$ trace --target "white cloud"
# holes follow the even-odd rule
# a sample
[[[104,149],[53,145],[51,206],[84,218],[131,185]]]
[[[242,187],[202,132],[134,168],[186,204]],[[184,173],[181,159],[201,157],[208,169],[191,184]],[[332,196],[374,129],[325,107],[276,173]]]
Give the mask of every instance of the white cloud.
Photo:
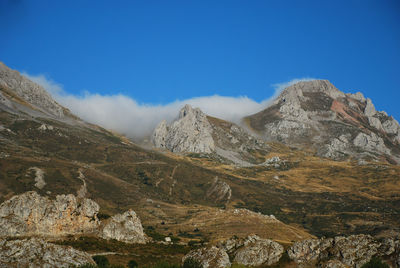
[[[84,95],[78,96],[69,94],[63,91],[62,86],[47,78],[43,75],[34,76],[23,73],[31,80],[41,85],[52,94],[57,101],[68,108],[76,115],[87,121],[124,134],[132,138],[140,139],[150,134],[160,121],[164,120],[171,121],[177,117],[179,111],[185,104],[189,104],[200,109],[207,114],[216,117],[229,121],[238,122],[245,116],[258,112],[267,107],[271,101],[287,86],[303,80],[311,80],[309,79],[296,79],[289,82],[272,85],[275,89],[275,95],[260,102],[251,99],[245,96],[233,97],[214,95],[215,96],[196,97],[188,99],[175,101],[164,105],[140,104],[133,98],[119,94],[120,95],[101,95],[86,92]]]

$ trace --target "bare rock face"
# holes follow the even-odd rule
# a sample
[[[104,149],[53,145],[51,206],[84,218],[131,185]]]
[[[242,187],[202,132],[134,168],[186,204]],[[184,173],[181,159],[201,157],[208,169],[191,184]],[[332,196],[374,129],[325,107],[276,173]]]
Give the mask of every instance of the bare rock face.
[[[353,141],[354,145],[368,151],[386,153],[386,154],[390,154],[390,150],[386,147],[384,142],[382,138],[378,136],[375,133],[371,132],[370,135],[360,132]]]
[[[0,88],[10,91],[30,104],[35,106],[36,109],[38,109],[47,114],[61,119],[64,115],[65,108],[58,104],[43,87],[31,81],[25,77],[19,74],[19,72],[10,69],[2,63],[0,61]],[[4,93],[2,98],[5,98]],[[9,102],[9,108],[11,105]]]
[[[344,266],[359,267],[368,262],[373,256],[378,255],[384,256],[392,254],[395,250],[395,248],[383,250],[382,248],[382,244],[376,241],[370,235],[354,235],[346,237],[338,237],[326,239],[310,239],[294,243],[287,251],[290,258],[299,264],[317,265],[321,265],[325,267],[340,267]]]
[[[39,267],[49,268],[56,267],[66,267],[66,268],[79,266],[85,264],[95,264],[89,254],[76,250],[71,247],[57,245],[46,242],[44,240],[37,238],[29,238],[31,239],[15,240],[0,240],[0,267],[33,267],[31,268]]]
[[[230,201],[232,195],[232,191],[229,185],[225,182],[216,177],[208,190],[206,194],[207,198],[214,200],[215,200],[215,202],[225,201],[226,203]]]
[[[243,120],[249,128],[260,134],[267,141],[276,141],[302,148],[314,148],[317,155],[338,160],[350,158],[362,159],[366,157],[378,160],[387,159],[389,163],[400,162],[400,154],[398,149],[400,144],[400,126],[398,122],[384,112],[376,111],[371,99],[366,99],[361,93],[351,94],[345,94],[333,86],[329,81],[322,80],[300,82],[286,88],[272,104],[264,110],[258,113],[247,117]]]
[[[312,262],[317,261],[320,257],[328,248],[332,246],[333,239],[307,239],[307,240],[296,242],[287,250],[289,257],[297,263],[308,263]]]
[[[99,210],[99,205],[90,199],[77,200],[75,196],[71,194],[67,195],[58,195],[55,200],[51,200],[47,197],[43,197],[33,191],[14,196],[0,205],[0,236],[28,236],[32,235],[45,236],[60,236],[70,234],[90,233],[95,231],[99,225],[99,221],[96,217]]]
[[[194,109],[189,105],[185,105],[180,112],[178,120],[174,121],[170,126],[167,126],[166,122],[162,121],[154,131],[152,137],[152,142],[156,147],[168,149],[173,152],[183,152],[206,153],[212,153],[215,149],[214,141],[211,134],[212,132],[211,126],[207,119],[206,115],[199,109]]]
[[[112,216],[110,220],[105,224],[101,232],[100,236],[105,239],[113,239],[127,243],[138,243],[143,244],[147,242],[147,238],[143,231],[143,226],[142,228],[141,222],[139,218],[133,210],[129,210],[124,213]]]
[[[257,236],[249,236],[243,243],[234,253],[234,261],[239,264],[247,265],[252,266],[267,265],[271,265],[277,263],[281,257],[285,249],[278,243],[268,239],[262,239]],[[240,245],[236,244],[235,246],[236,248]]]
[[[210,248],[202,248],[197,250],[193,250],[183,257],[182,262],[184,262],[187,258],[191,258],[196,260],[200,262],[203,268],[209,268],[207,267],[214,268],[219,268],[230,267],[231,265],[228,254],[222,249],[213,246]]]

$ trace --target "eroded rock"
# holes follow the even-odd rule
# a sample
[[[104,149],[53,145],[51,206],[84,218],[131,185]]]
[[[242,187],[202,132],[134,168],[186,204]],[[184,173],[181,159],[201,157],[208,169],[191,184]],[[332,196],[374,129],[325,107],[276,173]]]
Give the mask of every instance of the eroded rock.
[[[79,251],[68,246],[63,246],[52,244],[38,238],[29,238],[31,239],[13,240],[0,240],[0,267],[30,267],[34,268],[39,267],[49,268],[58,267],[66,267],[66,268],[79,266],[85,264],[95,264],[90,255],[84,252]]]
[[[210,248],[202,248],[197,250],[193,250],[183,257],[182,262],[183,262],[188,258],[192,258],[200,262],[203,268],[219,268],[230,267],[231,265],[228,254],[223,250],[223,249],[213,246]]]
[[[110,220],[106,223],[102,229],[100,236],[105,239],[113,239],[127,243],[138,243],[143,244],[147,242],[147,238],[143,231],[143,227],[139,218],[133,210],[129,210],[124,213],[112,216]]]
[[[58,236],[70,234],[75,234],[90,233],[95,231],[99,225],[99,221],[96,217],[99,210],[99,205],[94,201],[89,199],[77,200],[75,196],[71,194],[67,195],[58,195],[55,200],[51,200],[47,197],[41,196],[34,191],[30,191],[23,194],[14,196],[0,205],[0,236],[28,236],[32,235],[47,236]]]

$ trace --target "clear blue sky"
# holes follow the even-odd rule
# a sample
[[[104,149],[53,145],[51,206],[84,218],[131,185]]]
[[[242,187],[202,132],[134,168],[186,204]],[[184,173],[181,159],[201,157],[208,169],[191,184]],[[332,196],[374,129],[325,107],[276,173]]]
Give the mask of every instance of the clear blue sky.
[[[199,1],[104,1],[4,0],[0,0],[0,60],[12,68],[32,74],[43,74],[64,86],[67,92],[77,94],[85,90],[102,94],[122,93],[144,103],[166,103],[178,99],[217,94],[227,96],[247,96],[258,101],[273,95],[272,84],[303,77],[312,77],[328,79],[340,89],[347,92],[359,90],[372,99],[378,109],[383,109],[400,120],[399,102],[400,98],[400,0],[320,1],[272,1],[234,1]]]

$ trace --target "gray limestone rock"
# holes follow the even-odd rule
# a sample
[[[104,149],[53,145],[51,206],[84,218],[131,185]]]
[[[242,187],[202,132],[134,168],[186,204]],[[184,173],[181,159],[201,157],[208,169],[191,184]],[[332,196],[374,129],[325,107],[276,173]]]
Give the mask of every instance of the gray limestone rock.
[[[353,235],[346,237],[341,236],[333,238],[310,239],[294,243],[287,251],[290,258],[299,264],[303,264],[326,267],[343,267],[343,265],[357,268],[368,262],[373,256],[378,255],[385,256],[392,254],[394,250],[390,250],[390,247],[383,248],[381,244],[368,235],[364,235]]]
[[[390,150],[386,147],[384,142],[382,138],[376,135],[375,133],[371,132],[370,135],[360,132],[353,141],[353,144],[358,147],[362,148],[364,150],[374,152],[379,152],[387,154],[390,154]]]
[[[215,145],[212,136],[212,129],[210,124],[207,119],[207,116],[198,109],[194,109],[189,105],[185,105],[181,110],[178,119],[168,126],[165,121],[162,121],[154,131],[152,137],[152,141],[155,146],[159,148],[164,148],[174,152],[211,153],[215,151]]]
[[[35,106],[38,109],[47,114],[55,117],[60,118],[64,117],[64,108],[55,101],[45,89],[41,86],[31,81],[27,78],[19,74],[19,72],[12,70],[0,62],[0,87],[10,90],[18,96],[30,104]]]
[[[229,185],[225,182],[221,180],[217,177],[216,176],[212,184],[208,190],[207,189],[206,197],[215,201],[216,202],[225,201],[227,204],[230,200],[232,195],[232,191]]]
[[[203,248],[191,251],[186,255],[183,257],[182,262],[183,264],[186,259],[191,258],[200,262],[203,268],[219,268],[230,267],[231,263],[228,255],[223,249],[213,246],[210,248]]]
[[[100,236],[105,239],[113,239],[127,243],[137,243],[144,244],[149,240],[146,236],[143,231],[143,227],[139,218],[133,210],[129,210],[124,213],[112,216],[110,220],[105,224],[101,231]]]
[[[367,98],[366,105],[364,112],[365,115],[369,117],[374,115],[378,112],[375,109],[375,108],[371,100],[372,99]]]
[[[67,195],[58,195],[55,200],[51,200],[47,197],[41,196],[33,191],[14,196],[0,205],[0,236],[28,236],[32,235],[43,236],[60,236],[70,234],[78,234],[95,232],[100,223],[97,218],[97,214],[99,210],[99,205],[90,199],[77,200],[75,196],[71,194]]]
[[[52,244],[38,238],[29,238],[31,239],[13,240],[0,240],[0,267],[20,267],[41,268],[66,267],[64,268],[74,267],[86,264],[95,264],[90,255],[84,252],[79,251],[70,247]]]
[[[278,243],[268,239],[262,239],[257,236],[249,236],[243,243],[243,244],[239,249],[234,252],[234,262],[240,264],[252,266],[267,265],[271,265],[277,263],[281,257],[285,249]]]

